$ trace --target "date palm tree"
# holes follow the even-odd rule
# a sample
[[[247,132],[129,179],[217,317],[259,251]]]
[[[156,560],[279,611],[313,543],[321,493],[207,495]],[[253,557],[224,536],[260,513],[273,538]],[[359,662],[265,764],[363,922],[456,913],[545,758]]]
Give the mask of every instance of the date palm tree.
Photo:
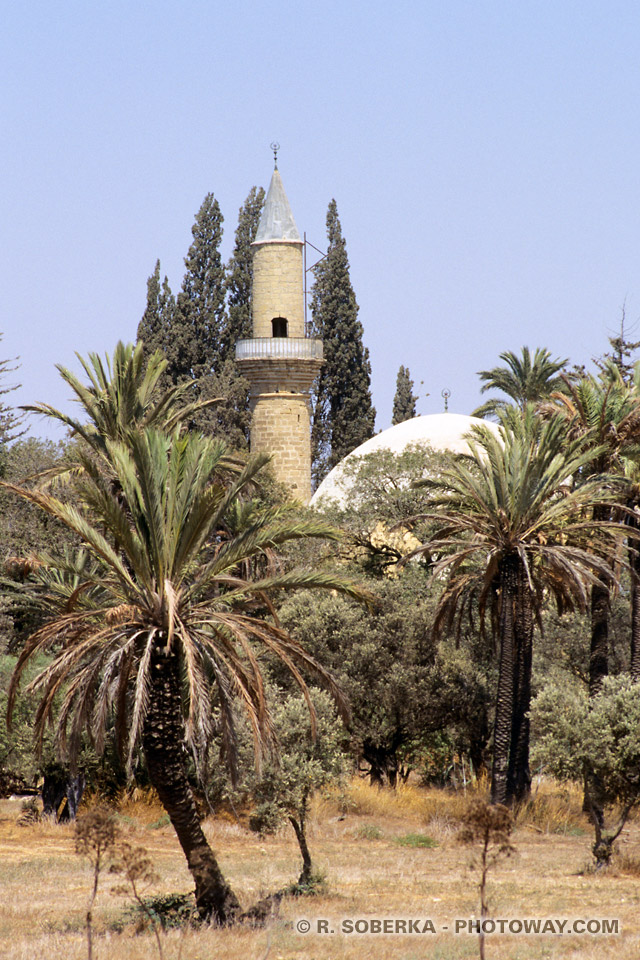
[[[187,775],[185,746],[201,760],[214,733],[214,708],[218,708],[226,754],[234,754],[233,706],[242,703],[252,726],[257,759],[274,741],[261,671],[259,648],[280,659],[309,698],[301,669],[312,670],[345,708],[333,678],[270,616],[272,592],[302,588],[338,589],[362,600],[363,593],[348,581],[319,571],[264,569],[263,575],[248,579],[246,573],[261,559],[295,537],[337,537],[336,531],[313,519],[293,519],[285,509],[272,509],[235,534],[224,536],[225,518],[267,460],[263,455],[252,460],[232,483],[223,469],[226,450],[223,444],[191,433],[181,437],[145,426],[123,442],[106,439],[103,446],[111,468],[108,476],[88,454],[74,483],[75,505],[46,492],[5,485],[76,532],[93,563],[83,564],[86,573],[71,594],[30,638],[18,660],[9,694],[9,712],[13,707],[21,675],[28,662],[45,651],[53,656],[49,664],[29,686],[42,697],[33,725],[39,738],[55,716],[58,748],[73,758],[79,747],[81,731],[86,727],[100,750],[108,722],[113,716],[117,738],[131,760],[138,744],[142,746],[149,776],[173,824],[195,882],[197,908],[201,916],[221,924],[231,922],[240,912],[239,902],[224,877],[201,829]]]
[[[259,647],[282,661],[306,694],[301,667],[315,672],[344,709],[343,699],[331,676],[279,627],[270,598],[273,591],[302,588],[336,589],[364,600],[368,596],[347,580],[317,571],[281,570],[272,562],[280,545],[298,537],[337,537],[336,530],[314,520],[294,518],[284,509],[257,512],[243,505],[268,457],[255,457],[245,466],[222,444],[193,433],[180,434],[185,420],[200,404],[186,405],[182,388],[160,391],[158,383],[166,362],[156,353],[145,366],[141,347],[117,345],[112,363],[93,354],[81,363],[90,380],[87,387],[64,368],[59,369],[84,410],[84,419],[73,418],[43,403],[31,409],[64,422],[81,440],[70,468],[60,470],[74,497],[57,498],[51,485],[7,487],[64,523],[83,542],[83,556],[50,558],[39,569],[44,623],[29,640],[18,661],[10,691],[11,712],[25,665],[42,650],[53,654],[50,664],[31,684],[42,696],[34,727],[39,740],[57,710],[57,745],[72,758],[77,754],[82,730],[88,727],[99,750],[112,717],[119,743],[130,763],[138,744],[142,746],[150,777],[172,821],[195,881],[199,915],[219,923],[231,922],[240,912],[238,900],[226,881],[200,827],[186,772],[186,744],[198,765],[206,753],[218,711],[227,761],[234,761],[233,706],[240,702],[249,714],[258,759],[275,742],[260,669]]]
[[[474,427],[469,437],[470,455],[458,458],[437,477],[421,482],[431,493],[428,512],[422,516],[435,522],[432,535],[413,555],[428,553],[434,560],[433,577],[446,580],[436,614],[435,631],[452,624],[466,603],[477,599],[482,620],[490,612],[499,646],[499,675],[496,699],[491,796],[494,803],[509,803],[523,798],[529,792],[529,712],[533,632],[547,594],[554,597],[561,611],[586,608],[590,585],[613,576],[605,558],[615,532],[607,525],[590,520],[593,504],[609,502],[614,495],[610,487],[594,477],[579,487],[572,482],[590,460],[579,440],[567,441],[564,423],[559,417],[544,423],[529,404],[519,417],[514,413],[504,419],[498,438],[486,427]]]
[[[591,458],[583,470],[583,475],[618,474],[621,484],[627,479],[626,494],[622,499],[623,503],[632,498],[633,484],[628,474],[631,462],[640,460],[640,393],[625,382],[619,370],[612,361],[603,367],[600,376],[585,375],[575,382],[563,377],[563,390],[553,392],[550,402],[543,406],[542,411],[564,417],[567,433],[574,439],[582,441],[586,450],[591,449]],[[591,593],[591,631],[589,677],[589,695],[595,696],[608,672],[610,589],[606,581],[594,584]],[[594,519],[607,521],[611,516],[611,504],[594,504]],[[636,565],[632,554],[631,561],[633,583],[633,569]],[[634,527],[629,521],[629,532]]]
[[[158,350],[146,360],[142,342],[135,345],[118,342],[111,359],[91,352],[87,359],[76,355],[89,381],[85,384],[69,369],[61,365],[56,366],[62,378],[73,391],[75,401],[81,409],[81,416],[73,416],[46,403],[39,403],[22,407],[26,411],[56,420],[70,430],[72,438],[83,441],[106,470],[110,470],[110,458],[106,445],[108,440],[126,441],[131,434],[148,426],[154,426],[169,432],[176,428],[182,428],[201,409],[221,402],[221,398],[190,401],[189,396],[193,388],[193,381],[166,389],[162,388],[162,377],[168,363]],[[81,466],[72,459],[64,461],[39,476],[40,483],[55,480],[63,482],[70,481]]]
[[[553,358],[547,348],[537,348],[532,358],[529,346],[523,346],[521,357],[511,351],[506,351],[500,354],[500,358],[507,365],[478,372],[479,377],[484,382],[480,393],[485,393],[490,390],[499,390],[510,399],[491,398],[473,412],[474,417],[497,419],[512,404],[521,410],[529,403],[535,403],[547,397],[561,385],[559,373],[569,360]]]
[[[588,374],[573,382],[564,375],[562,389],[554,392],[549,401],[540,406],[542,415],[563,415],[569,436],[583,442],[586,451],[591,447],[592,457],[582,473],[586,476],[605,472],[617,475],[624,488],[619,499],[627,508],[626,513],[618,509],[615,514],[623,513],[627,528],[631,590],[632,671],[639,667],[636,643],[640,626],[638,583],[638,562],[635,547],[638,541],[632,536],[636,522],[634,515],[634,488],[629,472],[630,463],[640,459],[640,398],[637,381],[633,386],[625,380],[620,363],[610,360],[601,365],[598,377]],[[590,598],[591,631],[589,657],[589,695],[592,701],[600,691],[609,669],[609,630],[611,583],[603,578],[592,586]],[[603,827],[605,799],[601,783],[593,771],[587,770],[583,809],[591,815],[599,829]],[[612,516],[612,505],[594,503],[593,518],[605,522]]]

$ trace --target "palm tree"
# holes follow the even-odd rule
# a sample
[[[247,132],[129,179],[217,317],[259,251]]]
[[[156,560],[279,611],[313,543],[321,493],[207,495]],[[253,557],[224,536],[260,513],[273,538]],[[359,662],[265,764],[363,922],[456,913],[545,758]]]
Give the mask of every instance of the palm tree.
[[[626,485],[626,495],[622,490],[623,480],[630,461],[637,461],[640,457],[640,394],[627,385],[615,364],[610,361],[603,369],[599,377],[587,375],[574,382],[563,376],[563,391],[554,391],[548,404],[543,405],[541,412],[564,416],[568,434],[574,439],[582,441],[587,452],[591,447],[591,458],[582,471],[584,476],[610,474],[618,475],[621,486],[621,503],[630,497],[632,486],[630,480]],[[589,696],[596,696],[608,671],[610,588],[605,580],[593,585],[591,593],[591,633],[589,675]],[[612,517],[612,505],[605,503],[594,504],[593,518],[602,522]]]
[[[503,424],[498,438],[485,427],[474,427],[469,437],[470,456],[457,458],[438,477],[420,482],[432,492],[427,516],[435,522],[434,533],[414,554],[428,553],[434,558],[433,575],[436,580],[446,575],[446,583],[436,612],[435,631],[452,624],[465,604],[477,599],[482,621],[489,610],[499,644],[499,674],[496,702],[491,802],[504,803],[522,799],[529,791],[529,712],[533,631],[547,592],[554,597],[561,611],[586,608],[589,587],[601,578],[612,579],[611,568],[603,557],[612,535],[607,525],[584,520],[594,503],[608,502],[613,494],[596,477],[577,487],[571,481],[590,461],[579,440],[567,441],[564,423],[559,417],[544,423],[529,404],[519,418],[512,414]]]
[[[271,592],[301,588],[337,589],[360,599],[365,595],[348,581],[316,571],[268,571],[253,582],[244,575],[248,564],[296,537],[337,537],[336,531],[313,519],[292,520],[288,511],[274,508],[234,535],[224,537],[224,519],[268,458],[255,457],[232,483],[224,469],[226,450],[223,443],[192,434],[179,437],[147,426],[129,436],[127,443],[105,438],[104,451],[111,467],[108,476],[88,457],[74,483],[79,508],[42,491],[4,485],[62,522],[80,537],[93,563],[75,567],[87,573],[28,642],[17,662],[9,693],[10,714],[25,664],[45,651],[54,657],[29,687],[42,695],[34,724],[39,740],[57,710],[56,737],[60,750],[73,758],[77,754],[82,730],[87,727],[99,750],[110,718],[114,716],[116,735],[131,762],[138,744],[142,746],[149,776],[173,824],[195,882],[198,914],[221,924],[231,922],[240,912],[239,902],[224,877],[202,831],[186,771],[185,743],[200,762],[212,738],[214,706],[220,714],[226,754],[234,755],[233,706],[242,703],[252,726],[257,759],[274,741],[257,649],[261,647],[288,667],[312,707],[300,668],[310,668],[324,683],[344,710],[344,704],[333,678],[269,617]]]
[[[629,670],[632,681],[636,682],[640,681],[640,465],[637,460],[624,458],[623,463],[624,474],[627,482],[625,523],[628,529],[627,540],[628,563],[630,580],[631,634]]]
[[[222,401],[218,398],[189,402],[188,397],[194,381],[162,390],[162,376],[168,365],[159,350],[145,360],[143,345],[140,341],[136,346],[117,343],[112,360],[107,356],[104,361],[97,353],[90,353],[88,360],[76,355],[89,380],[87,386],[63,365],[56,365],[59,373],[75,394],[75,400],[82,409],[82,418],[72,416],[45,403],[23,406],[23,410],[55,419],[70,429],[72,437],[80,438],[100,461],[106,470],[110,469],[109,455],[106,446],[108,440],[125,441],[135,432],[149,426],[155,426],[169,432],[184,425],[200,410]],[[39,478],[43,480],[60,479],[67,481],[75,474],[79,464],[62,463]]]
[[[482,418],[499,419],[499,414],[512,404],[523,410],[527,403],[534,403],[548,396],[562,384],[557,375],[568,362],[566,358],[552,360],[550,352],[545,348],[537,348],[532,359],[529,347],[523,346],[521,358],[511,351],[500,353],[500,357],[507,365],[479,372],[480,379],[486,381],[481,388],[481,394],[491,390],[499,390],[511,399],[492,398],[473,411],[473,416]]]

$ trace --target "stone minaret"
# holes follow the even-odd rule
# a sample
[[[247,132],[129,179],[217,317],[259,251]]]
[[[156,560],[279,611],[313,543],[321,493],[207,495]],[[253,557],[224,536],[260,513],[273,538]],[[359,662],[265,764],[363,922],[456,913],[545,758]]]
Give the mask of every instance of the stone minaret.
[[[307,504],[311,497],[310,388],[322,364],[322,341],[306,338],[305,333],[302,250],[303,246],[276,164],[254,243],[252,306],[253,338],[236,343],[236,357],[241,373],[250,381],[250,403],[252,415],[250,442],[251,452],[271,452],[275,475],[290,491],[292,498]]]

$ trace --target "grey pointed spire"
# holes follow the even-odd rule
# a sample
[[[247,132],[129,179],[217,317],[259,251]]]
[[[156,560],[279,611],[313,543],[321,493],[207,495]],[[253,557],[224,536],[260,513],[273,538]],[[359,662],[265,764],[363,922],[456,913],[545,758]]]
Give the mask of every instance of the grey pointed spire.
[[[255,240],[256,244],[275,241],[302,242],[290,207],[278,169],[276,168],[273,173],[257,232]]]

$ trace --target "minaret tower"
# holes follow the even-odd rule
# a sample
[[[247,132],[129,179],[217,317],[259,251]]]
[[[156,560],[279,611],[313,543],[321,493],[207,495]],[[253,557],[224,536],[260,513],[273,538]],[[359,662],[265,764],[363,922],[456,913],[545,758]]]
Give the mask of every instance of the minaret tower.
[[[250,381],[250,404],[252,415],[250,438],[251,451],[272,453],[275,476],[289,489],[292,497],[306,504],[311,496],[310,388],[322,365],[322,341],[305,337],[302,243],[277,167],[277,147],[273,147],[276,163],[254,243],[252,302],[252,339],[239,341],[236,346],[236,357],[241,373]]]

